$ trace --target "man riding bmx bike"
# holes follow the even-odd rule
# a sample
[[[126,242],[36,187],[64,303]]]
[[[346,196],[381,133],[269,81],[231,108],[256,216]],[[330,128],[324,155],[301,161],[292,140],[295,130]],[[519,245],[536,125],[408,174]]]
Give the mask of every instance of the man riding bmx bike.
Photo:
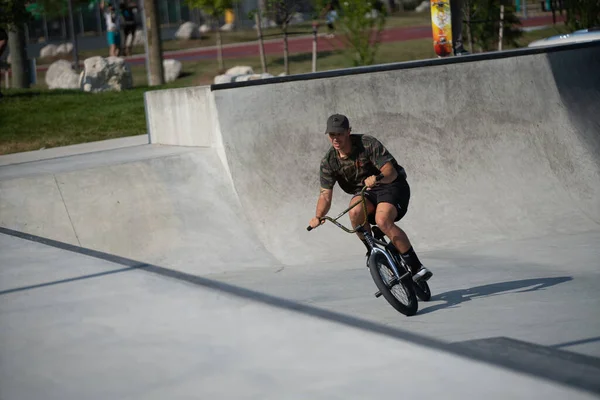
[[[365,227],[370,233],[371,224],[375,223],[389,239],[410,267],[415,281],[430,278],[433,274],[421,264],[405,232],[395,224],[406,214],[410,197],[410,190],[404,169],[378,140],[372,136],[352,134],[348,118],[340,114],[335,114],[328,117],[326,133],[332,145],[322,160],[320,166],[320,193],[317,204],[315,217],[310,220],[309,224],[313,229],[325,222],[322,219],[330,209],[334,188],[336,181],[344,192],[353,195],[350,205],[355,204],[360,198],[358,194],[365,185],[369,188],[365,193],[367,210],[369,217]],[[365,223],[361,207],[353,207],[348,214],[354,227]],[[365,245],[369,249],[362,233],[356,233]],[[376,177],[383,174],[383,178],[378,183]]]

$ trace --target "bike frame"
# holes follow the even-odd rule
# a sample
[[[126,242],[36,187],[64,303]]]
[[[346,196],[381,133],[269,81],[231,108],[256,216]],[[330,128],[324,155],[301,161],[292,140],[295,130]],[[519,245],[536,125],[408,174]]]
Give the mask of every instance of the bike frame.
[[[386,258],[394,273],[398,280],[402,280],[411,274],[407,268],[405,274],[400,274],[396,263],[385,248],[387,243],[377,239],[369,232],[366,230],[365,226],[368,222],[368,215],[365,194],[367,187],[365,186],[360,193],[361,200],[351,205],[334,218],[327,216],[320,218],[321,221],[330,221],[338,227],[348,233],[361,233],[365,238],[370,248],[371,252],[367,261],[370,268],[376,267],[374,254],[375,255],[379,254]],[[354,229],[351,229],[338,222],[339,219],[361,203],[364,214],[364,223],[358,226]],[[377,181],[381,180],[383,176],[379,174]],[[308,227],[308,232],[314,228]],[[380,248],[379,246],[383,247],[384,249]]]

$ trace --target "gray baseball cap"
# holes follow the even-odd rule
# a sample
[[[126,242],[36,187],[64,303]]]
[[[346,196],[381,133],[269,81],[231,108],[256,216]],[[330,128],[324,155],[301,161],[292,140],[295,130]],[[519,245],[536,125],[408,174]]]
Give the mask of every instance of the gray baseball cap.
[[[349,121],[347,117],[341,114],[333,114],[328,118],[327,123],[327,129],[325,134],[334,133],[345,133],[349,128]]]

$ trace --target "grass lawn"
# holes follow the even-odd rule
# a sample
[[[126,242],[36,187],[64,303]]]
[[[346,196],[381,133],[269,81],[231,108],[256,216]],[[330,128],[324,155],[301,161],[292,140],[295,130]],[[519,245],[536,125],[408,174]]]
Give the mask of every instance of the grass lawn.
[[[0,104],[0,154],[4,154],[142,134],[146,132],[143,92],[150,90],[211,84],[217,72],[216,60],[183,62],[182,78],[161,87],[149,88],[146,84],[145,67],[135,65],[132,69],[135,88],[121,93],[111,92],[94,94],[64,90],[47,90],[42,73],[38,77],[39,84],[29,90],[3,90],[5,97]],[[376,61],[377,64],[434,58],[430,39],[381,44]],[[353,66],[351,61],[342,51],[320,52],[317,63],[318,72]],[[310,72],[312,63],[311,53],[290,55],[290,73],[295,74]],[[519,48],[536,39],[566,32],[566,28],[561,24],[556,27],[526,32],[519,42]],[[258,72],[262,71],[258,57],[225,59],[226,68],[238,65],[250,65]],[[268,72],[276,76],[284,71],[282,56],[267,56]]]
[[[148,88],[137,88],[123,92],[108,92],[97,95],[81,92],[65,90],[17,90],[3,91],[5,98],[1,101],[0,112],[0,154],[3,154],[47,148],[141,134],[146,133],[146,125],[143,100],[143,93]]]

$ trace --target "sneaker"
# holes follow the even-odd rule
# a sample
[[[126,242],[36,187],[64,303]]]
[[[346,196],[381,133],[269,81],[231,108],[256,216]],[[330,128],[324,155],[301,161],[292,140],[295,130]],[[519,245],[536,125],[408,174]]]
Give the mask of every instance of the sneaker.
[[[462,49],[463,50],[456,51],[454,55],[457,56],[461,56],[470,55],[471,53],[466,50]]]
[[[413,281],[427,280],[431,278],[433,274],[432,273],[432,272],[422,265],[421,267],[413,276]]]

